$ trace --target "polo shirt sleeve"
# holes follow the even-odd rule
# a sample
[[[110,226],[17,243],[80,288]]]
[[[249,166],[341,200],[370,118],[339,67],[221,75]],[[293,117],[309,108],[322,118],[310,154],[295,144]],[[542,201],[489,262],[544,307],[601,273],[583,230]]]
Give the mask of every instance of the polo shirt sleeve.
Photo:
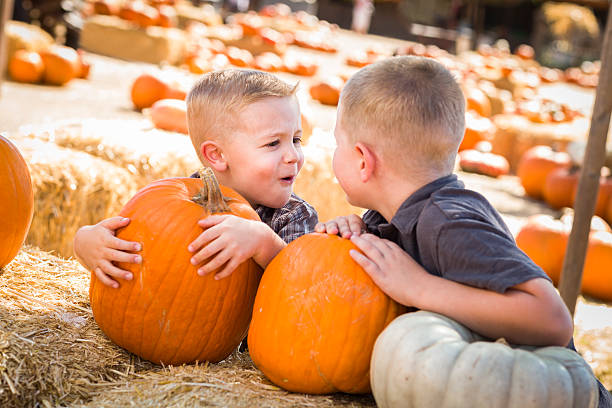
[[[522,251],[517,247],[512,236],[485,220],[469,218],[448,219],[440,225],[436,240],[435,245],[435,257],[441,277],[471,286],[491,290],[502,293],[511,287],[535,278],[544,278],[550,280],[543,270],[538,266]]]

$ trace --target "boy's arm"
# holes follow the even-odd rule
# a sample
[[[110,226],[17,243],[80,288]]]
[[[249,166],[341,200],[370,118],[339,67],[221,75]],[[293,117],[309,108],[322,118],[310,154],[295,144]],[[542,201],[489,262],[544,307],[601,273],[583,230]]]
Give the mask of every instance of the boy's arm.
[[[221,270],[215,274],[215,279],[221,279],[228,276],[244,261],[251,258],[264,269],[276,254],[286,246],[285,242],[268,226],[263,222],[245,219],[231,215],[213,215],[199,221],[198,223],[204,230],[188,247],[189,252],[194,253],[191,260],[192,265],[201,265],[198,270],[198,274],[202,276],[224,266]]]
[[[83,226],[76,232],[73,245],[76,258],[85,268],[94,272],[97,278],[105,285],[118,288],[119,284],[115,279],[132,279],[132,273],[114,266],[113,262],[124,262],[141,263],[141,255],[132,254],[125,251],[141,251],[141,243],[122,240],[115,236],[117,229],[128,226],[130,219],[121,217],[113,217],[104,220],[94,225]]]
[[[567,346],[572,335],[572,322],[568,311],[550,283],[546,279],[536,278],[516,285],[501,293],[469,286],[429,274],[405,252],[397,245],[369,234],[350,238],[364,253],[352,249],[351,255],[366,271],[380,288],[392,298],[402,304],[439,313],[454,319],[484,336],[491,338],[503,337],[511,343],[535,345],[552,345]]]

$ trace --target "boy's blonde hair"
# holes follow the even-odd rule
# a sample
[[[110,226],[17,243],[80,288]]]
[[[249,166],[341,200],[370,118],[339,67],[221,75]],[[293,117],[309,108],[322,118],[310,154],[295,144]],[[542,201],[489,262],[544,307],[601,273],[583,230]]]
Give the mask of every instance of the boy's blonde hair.
[[[403,56],[389,58],[363,68],[352,76],[343,89],[340,103],[342,126],[354,143],[359,141],[373,146],[389,165],[403,172],[410,172],[427,176],[443,174],[452,172],[458,148],[465,131],[465,102],[463,93],[452,74],[441,64],[429,58]]]
[[[234,116],[247,106],[262,99],[269,97],[287,97],[295,94],[297,85],[289,85],[272,74],[254,70],[227,69],[208,73],[202,76],[191,89],[186,98],[187,108],[187,118],[189,135],[201,161],[200,144],[206,140],[216,140],[231,132],[236,123]]]

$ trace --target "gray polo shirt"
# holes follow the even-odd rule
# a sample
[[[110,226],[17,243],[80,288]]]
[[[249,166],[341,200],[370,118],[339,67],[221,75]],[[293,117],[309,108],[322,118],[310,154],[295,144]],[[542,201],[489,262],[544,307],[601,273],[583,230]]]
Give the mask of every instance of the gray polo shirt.
[[[390,222],[386,221],[377,211],[367,211],[363,218],[369,232],[390,240],[398,244],[431,274],[471,286],[495,291],[501,293],[505,292],[508,288],[535,278],[544,278],[550,280],[541,268],[516,246],[514,238],[498,213],[484,197],[475,191],[465,189],[464,184],[452,174],[436,180],[424,186],[412,194],[400,207]]]
[[[516,245],[513,237],[499,214],[483,196],[476,192],[466,189],[461,181],[453,174],[438,179],[424,186],[412,194],[400,207],[389,223],[380,213],[370,210],[364,214],[363,219],[369,232],[396,243],[410,255],[431,274],[471,286],[491,290],[502,293],[511,287],[534,278],[551,279],[524,253]],[[599,408],[612,408],[612,396],[598,380],[599,394]],[[567,347],[576,351],[572,339]]]

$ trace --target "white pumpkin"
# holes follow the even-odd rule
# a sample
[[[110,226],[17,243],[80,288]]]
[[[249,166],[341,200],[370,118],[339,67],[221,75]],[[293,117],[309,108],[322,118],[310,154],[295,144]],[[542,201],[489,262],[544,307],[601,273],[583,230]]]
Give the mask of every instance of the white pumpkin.
[[[401,315],[391,322],[378,338],[373,349],[370,372],[372,391],[379,408],[448,408],[452,407],[521,408],[568,408],[596,407],[598,403],[598,386],[589,365],[576,353],[563,347],[515,347],[503,342],[491,342],[451,319],[425,310]]]

